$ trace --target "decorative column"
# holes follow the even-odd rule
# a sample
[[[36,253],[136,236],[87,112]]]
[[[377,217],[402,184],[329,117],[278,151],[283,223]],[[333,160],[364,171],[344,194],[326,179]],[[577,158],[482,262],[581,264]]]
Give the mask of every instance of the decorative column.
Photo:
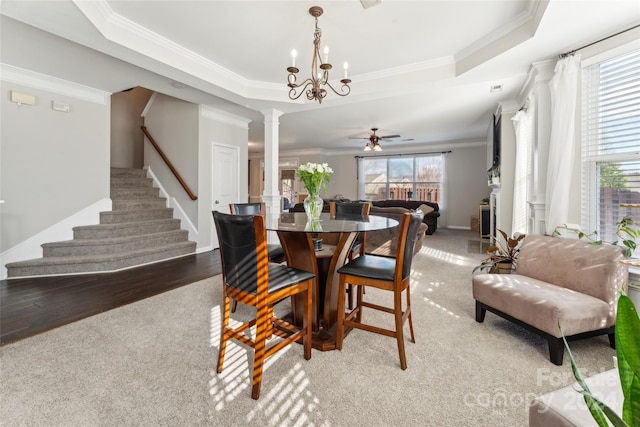
[[[265,137],[264,142],[264,153],[265,157],[264,164],[264,189],[262,199],[265,202],[267,213],[276,213],[280,212],[281,200],[281,196],[279,192],[279,118],[283,113],[275,109],[261,110],[265,118],[264,125],[264,133]]]
[[[532,148],[532,181],[530,189],[531,198],[528,202],[529,206],[529,234],[545,234],[546,223],[545,208],[547,170],[551,122],[551,106],[549,82],[553,76],[555,64],[555,60],[534,62],[529,68],[528,79],[523,92],[534,94],[534,114]]]

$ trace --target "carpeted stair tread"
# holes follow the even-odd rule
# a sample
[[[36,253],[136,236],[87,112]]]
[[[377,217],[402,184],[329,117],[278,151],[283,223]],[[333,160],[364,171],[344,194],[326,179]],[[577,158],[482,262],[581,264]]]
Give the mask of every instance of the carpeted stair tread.
[[[170,231],[147,234],[134,235],[111,238],[95,239],[71,240],[47,243],[42,245],[44,257],[71,256],[81,256],[85,253],[102,254],[126,251],[147,247],[155,247],[159,245],[182,242],[188,240],[188,231],[179,229]]]
[[[86,272],[111,271],[185,255],[194,254],[196,246],[195,242],[186,241],[177,243],[132,251],[98,255],[90,255],[75,257],[48,257],[22,261],[8,264],[15,272],[14,277],[63,274]],[[39,269],[45,269],[47,273],[42,273]]]
[[[111,168],[111,186],[112,210],[99,213],[100,224],[73,227],[73,240],[42,244],[44,257],[7,264],[8,277],[12,278],[19,277],[114,271],[120,269],[195,253],[196,243],[188,241],[188,231],[181,229],[179,219],[173,218],[173,208],[167,208],[167,199],[159,196],[159,188],[153,186],[153,180],[147,177],[146,170],[131,168]]]
[[[103,224],[123,223],[130,222],[138,222],[142,220],[153,220],[173,218],[173,208],[158,208],[156,209],[123,210],[118,210],[103,212],[100,213],[100,223]]]
[[[180,220],[175,218],[162,219],[145,221],[128,222],[108,224],[102,224],[73,227],[74,236],[74,240],[81,240],[95,238],[111,238],[135,235],[136,234],[149,234],[153,232],[162,232],[180,229]]]

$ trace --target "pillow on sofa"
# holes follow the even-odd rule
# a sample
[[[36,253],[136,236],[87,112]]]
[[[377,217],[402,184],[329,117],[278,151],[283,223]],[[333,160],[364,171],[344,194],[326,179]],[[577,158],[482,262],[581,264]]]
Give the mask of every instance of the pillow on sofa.
[[[426,215],[434,211],[435,209],[432,207],[428,205],[424,204],[420,205],[416,210],[416,211],[421,210],[423,213],[423,215]]]

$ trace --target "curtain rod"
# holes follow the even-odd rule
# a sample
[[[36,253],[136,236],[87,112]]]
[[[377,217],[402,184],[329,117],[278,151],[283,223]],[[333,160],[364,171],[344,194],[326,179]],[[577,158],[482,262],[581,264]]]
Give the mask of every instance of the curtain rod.
[[[360,156],[353,156],[356,158],[371,158],[392,157],[413,156],[429,154],[448,154],[452,152],[453,151],[449,150],[447,151],[436,151],[432,152],[412,153],[406,153],[396,154],[382,155]]]
[[[606,40],[637,28],[640,27],[640,24],[639,24],[609,36],[593,42],[575,49],[565,53],[560,54],[559,57],[562,59],[568,56],[572,55],[578,51],[588,47]]]

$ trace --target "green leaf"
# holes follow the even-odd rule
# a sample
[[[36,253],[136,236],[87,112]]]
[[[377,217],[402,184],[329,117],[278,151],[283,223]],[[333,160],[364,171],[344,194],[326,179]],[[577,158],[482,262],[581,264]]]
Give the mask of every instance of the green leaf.
[[[622,419],[630,425],[636,426],[640,425],[640,319],[633,303],[626,295],[621,295],[618,301],[615,333],[617,360],[618,358],[618,368],[624,399]]]

